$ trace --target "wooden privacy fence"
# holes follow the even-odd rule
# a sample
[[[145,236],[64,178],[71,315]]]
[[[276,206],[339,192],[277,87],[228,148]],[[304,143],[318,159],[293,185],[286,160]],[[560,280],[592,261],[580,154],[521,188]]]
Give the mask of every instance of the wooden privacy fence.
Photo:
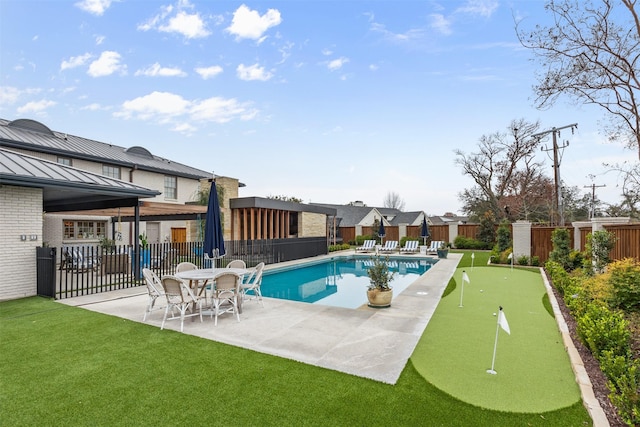
[[[610,253],[610,259],[617,260],[625,258],[634,258],[640,261],[640,224],[626,224],[622,225],[605,225],[603,229],[614,234],[616,238],[616,242],[614,247]]]

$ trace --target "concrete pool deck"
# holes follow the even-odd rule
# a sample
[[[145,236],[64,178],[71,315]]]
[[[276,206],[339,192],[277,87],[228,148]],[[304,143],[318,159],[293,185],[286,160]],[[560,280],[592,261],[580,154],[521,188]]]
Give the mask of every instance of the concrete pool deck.
[[[356,310],[268,298],[264,298],[264,307],[255,301],[245,301],[240,323],[230,315],[220,316],[217,328],[211,319],[205,317],[202,323],[196,318],[185,319],[184,333],[244,348],[391,384],[396,383],[438,304],[444,290],[455,271],[462,254],[449,253],[448,258],[440,260],[399,295],[394,295],[391,307],[383,309],[370,308],[366,304]],[[60,303],[123,318],[141,323],[147,302],[146,286],[58,300]],[[160,327],[164,311],[160,310],[152,313],[144,323]],[[164,328],[179,331],[180,321],[167,321]],[[353,254],[349,251],[313,258],[320,259]],[[301,260],[272,266],[295,265],[309,260]],[[426,258],[417,254],[408,256],[417,260]]]

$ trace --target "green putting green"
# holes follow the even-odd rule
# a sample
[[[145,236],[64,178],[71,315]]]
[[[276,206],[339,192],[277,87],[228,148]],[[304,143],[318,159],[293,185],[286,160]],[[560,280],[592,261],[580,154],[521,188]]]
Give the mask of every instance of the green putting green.
[[[511,269],[507,267],[465,267],[470,283],[462,283],[462,267],[454,275],[456,289],[441,300],[411,358],[416,369],[425,379],[445,392],[465,402],[485,408],[511,412],[530,413],[546,412],[570,406],[582,398],[555,320],[542,303],[546,292],[542,278],[538,270]],[[499,306],[503,307],[510,329],[510,335],[497,326]],[[495,375],[486,372],[491,368],[497,329],[498,337],[494,369]],[[460,303],[462,290],[462,308]]]

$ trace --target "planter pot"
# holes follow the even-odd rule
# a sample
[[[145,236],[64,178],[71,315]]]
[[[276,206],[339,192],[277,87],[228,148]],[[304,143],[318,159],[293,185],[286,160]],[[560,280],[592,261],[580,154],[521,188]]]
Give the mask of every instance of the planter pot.
[[[377,289],[367,289],[367,295],[370,307],[381,308],[390,307],[393,294],[392,288],[386,291],[382,291]]]
[[[437,253],[438,258],[447,258],[448,253],[448,249],[444,249],[444,250],[439,249],[438,248]]]

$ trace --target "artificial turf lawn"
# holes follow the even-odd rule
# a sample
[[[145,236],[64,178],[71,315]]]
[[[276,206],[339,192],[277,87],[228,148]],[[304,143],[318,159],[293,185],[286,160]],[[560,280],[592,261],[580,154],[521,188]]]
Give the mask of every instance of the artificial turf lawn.
[[[340,426],[345,425],[390,426],[486,426],[574,426],[591,425],[591,421],[581,403],[542,414],[516,414],[482,409],[462,402],[430,385],[408,363],[396,385],[390,385],[243,349],[180,333],[56,303],[50,300],[34,297],[0,303],[0,340],[2,360],[0,370],[0,425],[15,426],[51,425],[80,426],[252,425]]]
[[[455,289],[442,298],[411,358],[416,370],[428,381],[443,391],[467,403],[495,410],[519,412],[542,412],[570,406],[582,399],[555,320],[545,306],[546,292],[539,270],[524,270],[506,267],[467,267],[458,268],[454,275]],[[510,335],[499,329],[495,366],[496,376],[485,372],[491,367],[498,319],[493,315],[502,305],[511,330]],[[461,308],[462,270],[467,272],[471,284],[465,282]]]

